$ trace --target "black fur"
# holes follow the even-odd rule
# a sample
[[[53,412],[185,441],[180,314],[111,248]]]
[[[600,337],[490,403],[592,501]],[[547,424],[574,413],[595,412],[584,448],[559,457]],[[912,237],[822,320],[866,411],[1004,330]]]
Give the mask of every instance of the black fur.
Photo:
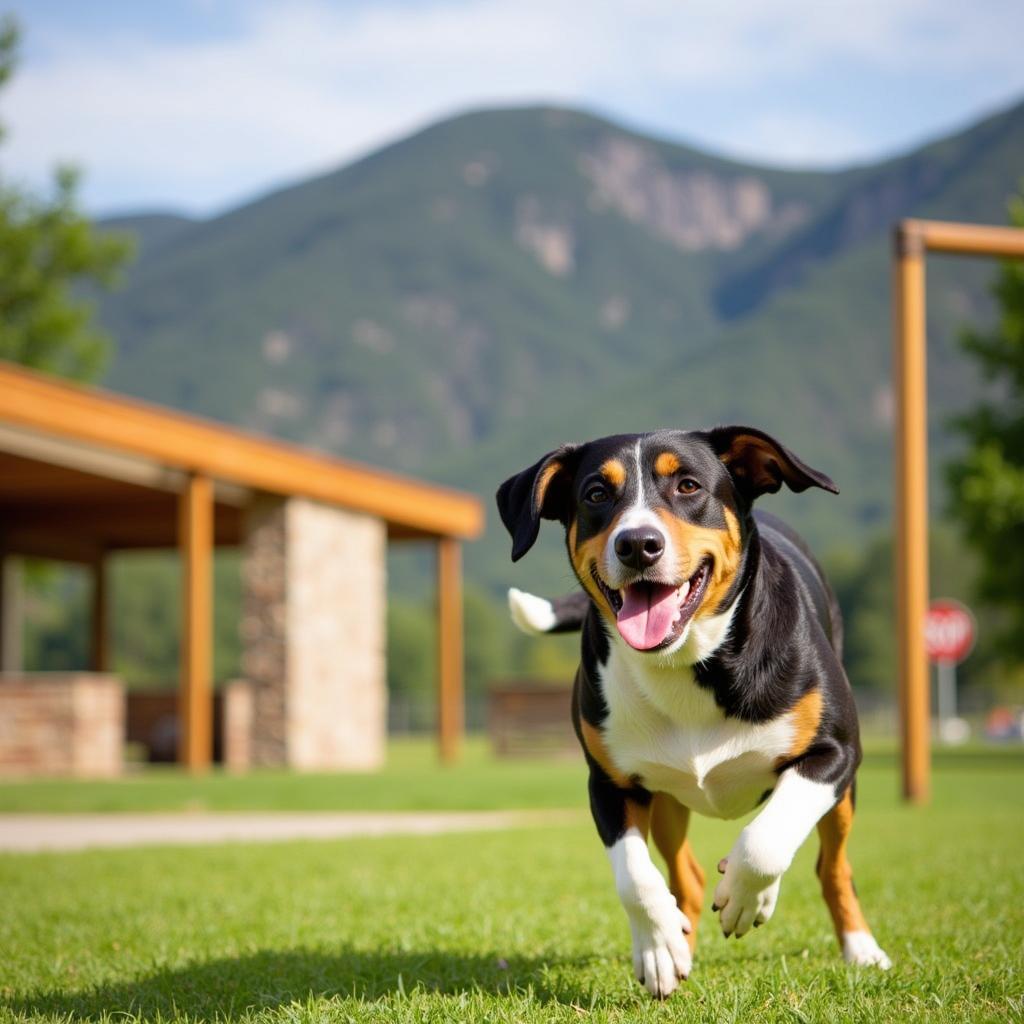
[[[542,516],[560,520],[566,528],[575,522],[577,543],[605,530],[618,509],[633,501],[642,487],[644,505],[664,509],[696,525],[723,529],[728,509],[740,523],[742,552],[739,567],[721,608],[738,601],[728,636],[710,657],[693,667],[697,684],[710,690],[725,715],[754,723],[772,720],[790,710],[811,688],[820,689],[823,709],[817,735],[797,759],[778,768],[794,767],[803,776],[833,785],[837,799],[851,784],[861,756],[855,705],[841,662],[842,626],[837,602],[820,569],[798,535],[772,516],[753,513],[752,504],[762,494],[778,491],[783,484],[798,492],[814,486],[837,494],[836,485],[763,432],[747,427],[722,427],[706,432],[663,431],[646,435],[620,435],[557,450],[502,485],[497,497],[502,519],[513,537],[513,560],[522,557],[535,541]],[[608,713],[596,670],[609,659],[608,624],[586,594],[576,593],[555,604],[556,632],[582,628],[581,664],[574,687],[573,718],[591,770],[591,803],[600,838],[610,846],[622,833],[626,799],[644,803],[651,797],[637,779],[627,788],[616,787],[586,749],[580,722],[600,727]],[[644,459],[642,474],[630,473],[625,494],[597,506],[585,500],[607,459],[635,460],[638,443]],[[673,479],[689,475],[701,485],[699,493],[682,497],[651,470],[650,462],[662,450],[675,453],[681,467]],[[554,460],[560,469],[538,500],[537,481]]]

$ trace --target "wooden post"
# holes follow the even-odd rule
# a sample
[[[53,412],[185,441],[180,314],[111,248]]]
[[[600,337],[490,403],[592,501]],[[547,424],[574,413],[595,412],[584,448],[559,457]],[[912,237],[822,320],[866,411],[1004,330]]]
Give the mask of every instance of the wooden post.
[[[23,668],[23,605],[21,561],[10,553],[0,551],[0,672],[20,672]]]
[[[904,222],[897,227],[895,241],[894,288],[894,392],[896,401],[895,506],[895,570],[897,625],[899,702],[902,745],[902,780],[904,797],[915,804],[928,801],[930,789],[930,699],[928,666],[924,640],[924,629],[928,598],[927,418],[926,365],[925,245],[916,225]]]
[[[91,567],[92,582],[91,633],[90,653],[92,670],[96,672],[108,672],[110,667],[109,650],[108,573],[105,553],[101,551],[97,556]]]
[[[461,551],[459,541],[449,537],[440,537],[437,544],[438,671],[438,734],[440,759],[446,763],[457,760],[464,729],[463,634],[462,582],[461,575]]]
[[[193,772],[201,772],[209,767],[212,757],[212,566],[213,544],[213,493],[211,479],[198,474],[190,474],[179,500],[179,546],[182,568],[182,596],[181,674],[179,694],[179,761]]]

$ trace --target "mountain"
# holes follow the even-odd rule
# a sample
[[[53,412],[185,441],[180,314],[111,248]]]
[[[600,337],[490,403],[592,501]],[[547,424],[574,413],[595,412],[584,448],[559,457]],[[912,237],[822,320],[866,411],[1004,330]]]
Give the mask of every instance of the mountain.
[[[900,216],[925,216],[1003,223],[1007,198],[1024,173],[1024,103],[905,156],[845,171],[787,171],[744,164],[643,135],[582,112],[552,108],[482,111],[444,121],[337,171],[281,190],[210,220],[138,216],[117,225],[138,231],[142,250],[124,289],[104,299],[99,315],[118,343],[107,384],[120,390],[372,462],[458,484],[490,497],[497,483],[560,442],[616,431],[741,421],[767,428],[841,483],[842,496],[805,495],[775,503],[820,544],[856,543],[888,520],[891,484],[889,229]],[[934,259],[929,271],[932,426],[938,457],[948,451],[947,418],[982,387],[955,349],[957,327],[988,312],[988,264]],[[471,569],[489,584],[512,578],[504,540],[492,521],[486,541],[471,552]],[[540,569],[555,586],[565,570]],[[533,580],[537,570],[517,567],[517,579]]]
[[[136,242],[136,255],[149,254],[152,249],[163,246],[171,241],[183,229],[196,223],[194,219],[175,212],[142,212],[135,214],[125,214],[110,217],[104,220],[103,225],[107,229],[132,235]]]

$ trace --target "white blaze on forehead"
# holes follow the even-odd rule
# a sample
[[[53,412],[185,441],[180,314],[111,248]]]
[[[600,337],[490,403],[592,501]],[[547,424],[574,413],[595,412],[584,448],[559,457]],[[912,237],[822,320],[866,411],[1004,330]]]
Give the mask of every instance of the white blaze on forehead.
[[[675,566],[676,558],[671,537],[667,535],[659,518],[647,502],[641,458],[641,441],[637,440],[632,452],[633,470],[635,477],[635,491],[633,503],[622,512],[615,527],[611,532],[605,547],[602,570],[606,581],[613,589],[620,589],[633,574],[633,570],[627,569],[619,560],[615,552],[616,541],[624,531],[646,527],[655,529],[663,539],[664,551],[661,560],[667,565]]]

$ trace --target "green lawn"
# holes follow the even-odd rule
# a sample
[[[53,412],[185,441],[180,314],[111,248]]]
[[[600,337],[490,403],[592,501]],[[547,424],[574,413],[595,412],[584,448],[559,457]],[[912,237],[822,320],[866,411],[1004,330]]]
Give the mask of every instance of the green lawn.
[[[470,737],[457,767],[439,765],[434,744],[430,739],[400,739],[390,742],[386,767],[381,772],[366,774],[302,774],[264,770],[241,776],[227,775],[218,770],[194,779],[172,767],[143,767],[116,781],[36,780],[0,782],[0,812],[85,812],[313,810],[469,810],[583,807],[586,782],[581,754],[558,760],[495,760],[484,738]],[[1024,770],[1024,748],[975,746],[935,752],[936,766],[955,766],[970,771],[972,765]],[[896,754],[891,740],[868,741],[864,772],[895,770]]]
[[[853,854],[859,892],[880,940],[895,962],[889,974],[842,966],[813,877],[814,843],[808,843],[785,881],[775,919],[739,942],[723,940],[706,910],[693,976],[665,1005],[652,1002],[631,977],[628,928],[616,901],[606,859],[588,825],[459,836],[0,857],[0,1019],[147,1021],[228,1018],[289,1024],[302,1021],[649,1021],[684,1021],[1011,1020],[1024,1018],[1024,763],[1018,755],[972,753],[939,757],[932,807],[910,810],[898,805],[892,757],[876,756],[862,772]],[[428,803],[484,804],[488,786],[506,777],[522,787],[509,798],[490,793],[487,805],[523,805],[543,765],[494,766],[477,750],[464,770],[428,772],[428,781],[446,780],[451,792]],[[695,820],[697,854],[708,867],[730,848],[737,824]],[[540,790],[540,804],[581,805],[578,768],[549,764],[550,792]],[[390,786],[360,779],[398,807],[395,778],[423,763],[409,751],[410,766],[389,769]],[[346,795],[328,806],[371,805],[350,780],[334,780]],[[211,778],[201,789],[209,805],[234,806],[220,782]],[[330,783],[316,779],[302,806],[321,806]],[[163,806],[173,806],[170,777],[154,783]]]
[[[258,771],[240,777],[215,770],[205,777],[191,778],[172,767],[146,767],[115,781],[27,780],[0,783],[0,812],[90,812],[198,810],[436,810],[552,808],[579,806],[586,778],[581,754],[558,760],[498,760],[490,755],[488,743],[480,738],[469,738],[458,766],[439,765],[435,744],[429,739],[400,739],[389,743],[387,766],[380,772],[364,774],[297,774],[284,771]]]

